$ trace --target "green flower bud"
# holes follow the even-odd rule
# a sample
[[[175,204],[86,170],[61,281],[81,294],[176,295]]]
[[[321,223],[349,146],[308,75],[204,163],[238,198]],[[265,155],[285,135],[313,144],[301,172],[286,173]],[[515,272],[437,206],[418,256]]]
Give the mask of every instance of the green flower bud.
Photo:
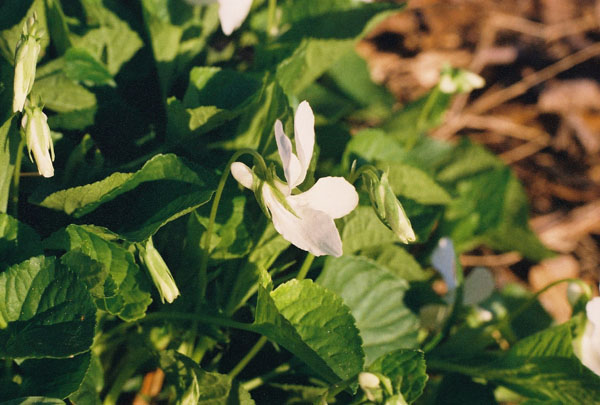
[[[140,258],[148,270],[154,284],[158,290],[161,297],[161,301],[164,303],[165,299],[168,303],[172,303],[180,294],[179,290],[167,265],[158,251],[154,246],[151,238],[149,238],[144,247],[139,247]]]
[[[13,88],[14,95],[13,102],[13,112],[23,111],[26,99],[32,89],[35,77],[37,60],[41,49],[40,42],[41,34],[37,29],[37,18],[35,13],[28,20],[23,28],[23,32],[16,48],[15,57],[15,66]]]
[[[388,181],[388,173],[382,173],[378,179],[373,175],[366,175],[364,176],[372,204],[376,213],[380,220],[394,232],[401,242],[407,244],[416,240],[416,236],[412,228],[410,221],[405,212],[401,204],[396,197]]]
[[[52,177],[54,173],[53,165],[54,155],[53,143],[51,137],[50,129],[47,122],[47,116],[43,113],[41,108],[37,106],[26,107],[21,123],[26,137],[26,141],[30,159],[33,161],[35,159],[39,174],[45,177]]]

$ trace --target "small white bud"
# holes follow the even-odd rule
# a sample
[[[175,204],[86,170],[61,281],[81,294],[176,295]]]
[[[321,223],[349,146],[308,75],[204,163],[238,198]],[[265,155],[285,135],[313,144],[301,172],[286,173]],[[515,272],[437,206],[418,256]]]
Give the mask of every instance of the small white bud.
[[[15,66],[13,86],[13,91],[14,95],[13,102],[13,112],[23,111],[26,99],[32,89],[35,78],[37,60],[41,49],[40,42],[40,34],[36,29],[37,22],[35,14],[29,18],[23,28],[23,33],[17,45],[15,53]]]
[[[53,143],[51,137],[50,129],[47,122],[47,116],[43,113],[41,108],[37,106],[26,107],[21,123],[26,137],[26,141],[30,159],[33,161],[35,159],[39,174],[45,177],[52,177],[54,173],[53,163],[54,155]]]

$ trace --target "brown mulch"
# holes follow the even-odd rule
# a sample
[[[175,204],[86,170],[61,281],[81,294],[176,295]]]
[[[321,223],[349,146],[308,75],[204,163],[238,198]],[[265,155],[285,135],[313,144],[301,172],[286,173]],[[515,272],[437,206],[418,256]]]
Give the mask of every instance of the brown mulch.
[[[535,265],[523,262],[517,253],[500,254],[483,248],[461,256],[461,262],[467,266],[484,265],[494,270],[498,287],[510,282],[520,282],[535,291],[555,280],[568,277],[579,277],[591,284],[596,292],[600,273],[600,43],[600,0],[411,0],[406,11],[388,18],[358,46],[358,52],[368,60],[374,80],[387,85],[401,104],[416,99],[437,83],[439,70],[444,62],[476,72],[486,79],[486,87],[474,94],[456,97],[443,125],[430,134],[438,139],[451,140],[463,135],[485,145],[511,166],[526,188],[531,204],[531,226],[547,246],[559,253],[557,257]],[[545,294],[542,302],[558,322],[566,320],[570,315],[564,288],[556,288]]]

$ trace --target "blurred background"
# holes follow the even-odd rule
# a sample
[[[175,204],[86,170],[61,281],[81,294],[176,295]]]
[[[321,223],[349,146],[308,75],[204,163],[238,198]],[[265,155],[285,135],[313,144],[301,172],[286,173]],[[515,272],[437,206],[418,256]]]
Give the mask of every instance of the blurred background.
[[[437,83],[440,69],[445,62],[479,73],[487,81],[484,88],[471,94],[457,97],[442,125],[430,134],[435,138],[453,141],[464,135],[490,149],[510,166],[526,188],[531,206],[531,226],[545,245],[557,252],[557,256],[539,263],[528,262],[515,252],[500,254],[487,249],[480,249],[461,255],[460,261],[466,269],[473,266],[485,266],[493,270],[498,288],[514,281],[536,291],[558,278],[579,277],[592,285],[597,295],[600,272],[600,34],[600,0],[411,0],[405,11],[387,19],[359,44],[358,51],[369,63],[373,80],[388,87],[401,105],[422,96]],[[540,301],[559,323],[570,318],[570,308],[566,300],[566,285],[562,284],[543,294]]]

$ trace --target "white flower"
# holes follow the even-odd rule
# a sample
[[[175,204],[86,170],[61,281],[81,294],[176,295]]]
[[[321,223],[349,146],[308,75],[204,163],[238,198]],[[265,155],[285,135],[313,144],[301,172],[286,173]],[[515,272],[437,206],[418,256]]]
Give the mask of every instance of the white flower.
[[[303,101],[296,112],[294,123],[295,128],[296,154],[292,153],[292,145],[290,139],[284,133],[282,124],[278,119],[275,124],[275,136],[287,184],[275,179],[274,184],[254,182],[254,175],[250,168],[243,163],[235,162],[231,167],[232,174],[237,181],[245,187],[256,191],[260,187],[260,196],[269,212],[275,228],[284,238],[296,246],[317,256],[324,255],[342,256],[342,241],[333,220],[349,214],[358,205],[358,195],[354,187],[342,177],[327,177],[319,179],[308,191],[292,195],[292,190],[304,181],[313,153],[315,133],[314,128],[314,115],[307,101]]]
[[[31,91],[35,79],[37,59],[40,52],[40,33],[37,32],[37,26],[36,14],[29,18],[23,28],[23,32],[16,48],[15,55],[15,65],[13,87],[14,98],[13,99],[13,112],[22,111],[27,97]]]
[[[588,319],[584,333],[581,340],[580,355],[581,362],[584,365],[596,374],[600,376],[600,297],[596,297],[587,303],[586,308],[586,313]]]
[[[240,27],[248,15],[252,4],[252,0],[185,0],[188,4],[195,5],[200,5],[213,3],[218,1],[219,5],[219,17],[222,30],[224,34],[229,36],[235,30]]]
[[[47,122],[47,117],[42,111],[40,107],[35,106],[31,107],[26,107],[21,123],[25,133],[27,146],[30,158],[33,162],[34,157],[37,165],[39,174],[45,177],[52,177],[54,173],[53,165],[54,155],[53,143],[51,138],[50,129]]]

